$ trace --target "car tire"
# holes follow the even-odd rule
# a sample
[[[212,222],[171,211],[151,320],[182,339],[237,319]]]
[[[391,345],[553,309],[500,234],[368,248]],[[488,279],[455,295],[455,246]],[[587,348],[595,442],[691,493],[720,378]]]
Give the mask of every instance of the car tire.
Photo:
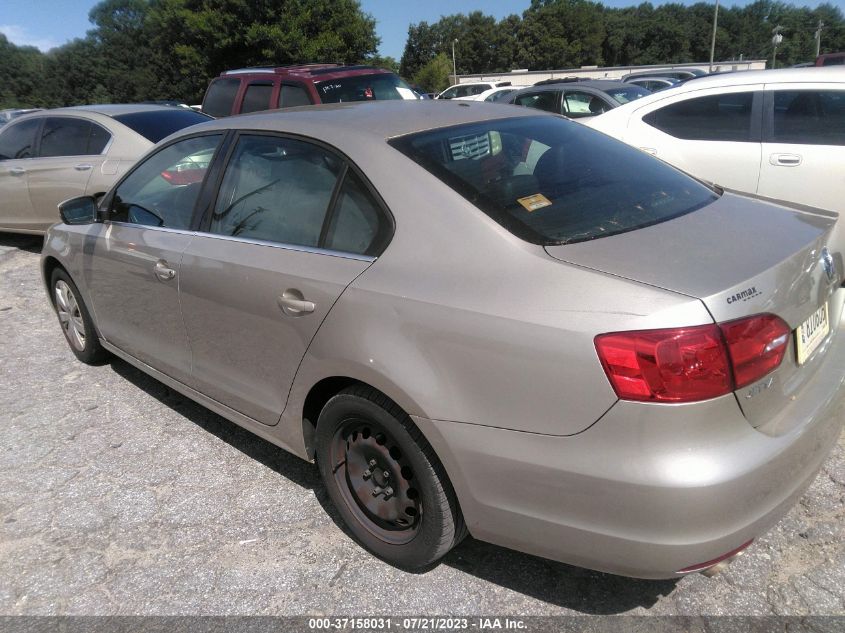
[[[413,569],[423,567],[437,561],[466,536],[467,532],[454,491],[442,465],[430,445],[408,415],[391,400],[376,390],[365,386],[353,386],[342,391],[329,400],[320,413],[315,436],[317,462],[324,483],[335,507],[354,536],[362,545],[382,559],[400,568]]]
[[[108,353],[101,345],[90,315],[82,299],[78,289],[67,273],[62,268],[56,268],[53,272],[51,278],[51,298],[59,320],[60,325],[71,350],[78,359],[87,364],[100,364],[108,357]]]

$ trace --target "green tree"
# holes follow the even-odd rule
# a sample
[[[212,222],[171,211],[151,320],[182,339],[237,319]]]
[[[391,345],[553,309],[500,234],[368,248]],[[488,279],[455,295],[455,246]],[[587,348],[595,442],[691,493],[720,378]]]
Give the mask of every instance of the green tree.
[[[246,0],[154,0],[149,18],[160,78],[183,98],[195,102],[200,99],[210,79],[224,70],[237,67],[268,64],[277,65],[322,61],[334,61],[344,63],[359,63],[375,53],[379,40],[375,33],[375,19],[361,11],[358,0],[284,0],[257,2]]]
[[[434,58],[420,68],[413,77],[414,82],[425,88],[429,92],[440,92],[446,89],[450,84],[450,76],[452,72],[452,63],[448,56],[443,53],[438,53]]]
[[[602,5],[586,0],[534,0],[523,16],[522,26],[518,35],[517,61],[521,67],[537,70],[602,64],[602,45],[605,39],[604,12]]]

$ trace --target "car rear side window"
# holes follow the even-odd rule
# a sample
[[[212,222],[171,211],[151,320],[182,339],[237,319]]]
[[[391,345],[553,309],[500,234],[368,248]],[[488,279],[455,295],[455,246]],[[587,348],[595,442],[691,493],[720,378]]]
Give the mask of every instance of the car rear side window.
[[[48,117],[42,129],[39,157],[47,157],[93,155],[100,154],[110,138],[110,134],[100,126],[83,119],[67,117]]]
[[[550,112],[558,113],[557,100],[557,91],[550,90],[522,95],[516,97],[513,102],[514,104]]]
[[[31,158],[34,156],[35,136],[42,119],[38,118],[7,125],[0,133],[0,160]]]
[[[190,228],[195,203],[208,167],[223,135],[215,134],[186,139],[167,146],[148,158],[134,169],[118,186],[110,206],[109,220],[140,225],[184,230]]]
[[[206,93],[202,106],[202,111],[207,114],[214,117],[221,117],[231,115],[235,99],[240,86],[240,79],[236,78],[223,78],[213,80]]]
[[[279,107],[284,108],[311,105],[312,102],[307,92],[303,87],[287,84],[283,84],[281,87]]]
[[[773,128],[771,141],[781,143],[835,145],[845,145],[845,90],[776,90],[774,94]]]
[[[227,167],[211,219],[210,233],[301,246],[318,247],[330,202],[343,164],[336,156],[315,145],[297,140],[272,136],[248,135],[240,138]]]
[[[113,118],[142,136],[155,143],[175,132],[190,126],[209,121],[210,117],[186,108],[173,107],[114,116]]]
[[[530,242],[547,245],[573,243],[623,233],[669,220],[705,206],[718,198],[713,191],[681,172],[629,146],[581,125],[557,117],[534,116],[521,118],[488,121],[416,134],[394,139],[390,143],[459,193],[513,233]]]
[[[699,97],[684,100],[661,108],[643,117],[644,122],[674,137],[687,140],[730,141],[751,141],[753,91],[732,93]]]
[[[350,170],[345,176],[337,203],[327,228],[324,247],[328,249],[359,254],[369,253],[383,226],[379,208],[358,176]]]
[[[241,108],[241,113],[246,113],[258,111],[268,110],[271,106],[270,100],[273,92],[273,82],[258,82],[249,84],[245,92]]]

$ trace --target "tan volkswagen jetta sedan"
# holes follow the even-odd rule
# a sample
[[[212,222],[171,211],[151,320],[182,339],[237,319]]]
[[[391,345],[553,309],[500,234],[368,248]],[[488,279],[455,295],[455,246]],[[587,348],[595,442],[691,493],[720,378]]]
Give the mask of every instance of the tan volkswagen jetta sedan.
[[[176,131],[198,123],[209,121],[210,117],[187,109],[146,104],[113,104],[44,110],[21,117],[0,129],[0,231],[36,234],[43,234],[50,225],[59,221],[57,204],[68,198],[107,190],[144,154],[158,141]]]
[[[841,432],[844,370],[842,254],[827,247],[836,214],[761,201],[707,186],[629,146],[555,115],[484,103],[427,101],[332,105],[228,118],[196,127],[163,140],[96,205],[91,197],[64,203],[63,223],[48,230],[42,260],[44,281],[72,351],[84,362],[100,362],[108,351],[283,449],[317,463],[334,505],[359,541],[377,555],[404,568],[436,562],[465,536],[600,570],[640,577],[667,577],[712,568],[738,553],[784,514],[811,482]],[[213,152],[209,165],[175,181],[187,157]]]

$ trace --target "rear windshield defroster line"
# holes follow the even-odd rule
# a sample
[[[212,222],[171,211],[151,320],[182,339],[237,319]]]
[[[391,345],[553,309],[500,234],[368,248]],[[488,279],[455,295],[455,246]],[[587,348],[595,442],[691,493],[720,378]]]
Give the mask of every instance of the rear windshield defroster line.
[[[453,189],[512,233],[529,242],[548,246],[580,242],[623,233],[660,223],[700,209],[719,198],[714,191],[691,177],[641,151],[577,123],[553,116],[533,116],[485,121],[428,131],[391,139],[389,143]]]

